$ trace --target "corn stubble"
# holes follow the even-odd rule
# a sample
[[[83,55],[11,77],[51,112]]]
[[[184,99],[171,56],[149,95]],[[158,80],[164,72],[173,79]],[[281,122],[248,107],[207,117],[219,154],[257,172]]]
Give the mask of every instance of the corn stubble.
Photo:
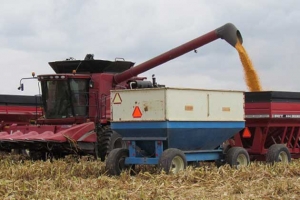
[[[45,161],[37,161],[33,162],[17,156],[2,156],[0,162],[1,173],[0,174],[0,193],[1,199],[283,199],[297,199],[300,195],[300,174],[299,167],[300,161],[296,160],[287,166],[279,164],[272,166],[261,163],[252,163],[249,167],[238,170],[233,169],[226,165],[219,168],[215,167],[212,163],[203,163],[202,167],[196,168],[189,167],[184,171],[176,175],[167,175],[163,173],[158,173],[154,167],[144,166],[138,167],[135,175],[130,175],[130,172],[124,172],[118,177],[111,177],[106,174],[104,163],[97,161],[89,161],[84,158],[79,159],[69,158],[63,160]]]
[[[262,91],[262,88],[259,77],[247,53],[247,52],[238,39],[235,47],[239,54],[240,59],[242,63],[244,71],[245,79],[249,92]]]

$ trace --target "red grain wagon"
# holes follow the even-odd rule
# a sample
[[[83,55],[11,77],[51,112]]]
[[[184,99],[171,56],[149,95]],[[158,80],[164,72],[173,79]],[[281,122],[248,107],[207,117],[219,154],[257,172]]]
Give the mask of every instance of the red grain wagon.
[[[300,144],[299,140],[300,134],[300,92],[267,91],[262,92],[245,92],[245,112],[246,128],[235,135],[233,140],[230,140],[231,146],[239,146],[243,147],[248,151],[251,160],[257,160],[271,162],[290,162],[291,158],[300,158]]]

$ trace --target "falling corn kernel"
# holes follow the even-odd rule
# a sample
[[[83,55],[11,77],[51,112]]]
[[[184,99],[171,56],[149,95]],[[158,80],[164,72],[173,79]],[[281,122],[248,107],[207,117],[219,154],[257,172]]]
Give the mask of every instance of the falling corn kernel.
[[[253,66],[251,61],[246,51],[238,39],[235,47],[237,50],[244,69],[245,79],[247,86],[249,91],[253,92],[254,91],[262,91],[262,89],[259,78],[254,67]]]

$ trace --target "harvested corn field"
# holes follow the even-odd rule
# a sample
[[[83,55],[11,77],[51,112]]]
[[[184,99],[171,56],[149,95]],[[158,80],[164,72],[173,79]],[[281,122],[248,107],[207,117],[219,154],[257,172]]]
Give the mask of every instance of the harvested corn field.
[[[287,166],[280,164],[273,166],[267,165],[263,163],[252,163],[249,167],[239,170],[235,170],[226,165],[219,168],[215,167],[213,163],[205,163],[202,167],[196,168],[191,167],[177,175],[167,175],[163,173],[157,173],[155,169],[150,167],[144,168],[138,168],[138,173],[131,175],[127,172],[122,173],[120,177],[110,177],[105,174],[105,164],[99,161],[90,161],[85,158],[75,159],[70,157],[63,160],[45,161],[37,161],[33,162],[17,156],[2,156],[0,163],[1,170],[0,179],[0,193],[1,199],[297,199],[300,194],[300,173],[299,169],[300,161],[296,160]]]

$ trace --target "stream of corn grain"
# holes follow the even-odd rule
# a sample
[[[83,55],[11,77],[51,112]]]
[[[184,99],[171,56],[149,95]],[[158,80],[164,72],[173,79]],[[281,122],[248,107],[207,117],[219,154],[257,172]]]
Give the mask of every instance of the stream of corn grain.
[[[246,83],[249,91],[253,92],[258,91],[262,91],[262,88],[259,77],[245,49],[239,41],[238,39],[235,47],[239,54],[239,56],[243,66],[245,78]]]

